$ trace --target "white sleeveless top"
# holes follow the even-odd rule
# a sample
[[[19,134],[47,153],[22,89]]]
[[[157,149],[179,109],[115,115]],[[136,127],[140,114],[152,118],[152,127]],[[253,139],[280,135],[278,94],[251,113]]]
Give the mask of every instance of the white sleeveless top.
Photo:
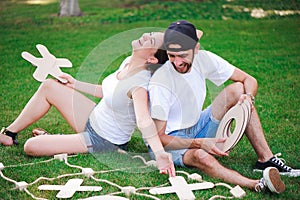
[[[103,138],[109,141],[114,144],[120,145],[130,141],[132,133],[133,133],[136,126],[136,121],[134,109],[133,101],[128,95],[129,91],[137,87],[142,87],[146,89],[148,85],[151,75],[150,71],[146,70],[143,70],[129,77],[119,80],[117,77],[118,73],[129,63],[131,57],[127,57],[123,62],[118,70],[104,79],[102,83],[103,97],[102,99],[92,112],[89,118],[92,128]]]

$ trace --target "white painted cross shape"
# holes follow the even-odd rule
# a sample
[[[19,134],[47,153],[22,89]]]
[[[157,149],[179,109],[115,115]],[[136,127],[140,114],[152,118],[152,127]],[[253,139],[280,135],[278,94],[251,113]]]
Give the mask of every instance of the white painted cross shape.
[[[98,186],[81,186],[83,179],[71,179],[64,185],[42,185],[37,188],[40,190],[59,190],[59,193],[55,196],[58,198],[70,198],[74,195],[76,191],[98,191],[102,190],[102,187]]]
[[[176,193],[180,200],[194,200],[195,198],[194,194],[193,194],[192,190],[197,190],[213,188],[214,186],[214,184],[210,182],[204,182],[200,183],[188,184],[182,176],[178,176],[174,177],[170,177],[169,180],[172,186],[157,188],[150,189],[150,193],[156,195],[154,194],[159,194]]]
[[[44,46],[40,44],[39,43],[36,47],[42,56],[42,58],[37,58],[31,54],[27,52],[22,52],[22,57],[33,65],[37,67],[34,73],[33,72],[33,77],[37,80],[41,82],[45,80],[49,74],[51,75],[60,81],[64,83],[66,82],[66,80],[59,77],[62,73],[60,67],[72,67],[72,64],[68,59],[64,58],[57,58],[49,52],[47,48]]]

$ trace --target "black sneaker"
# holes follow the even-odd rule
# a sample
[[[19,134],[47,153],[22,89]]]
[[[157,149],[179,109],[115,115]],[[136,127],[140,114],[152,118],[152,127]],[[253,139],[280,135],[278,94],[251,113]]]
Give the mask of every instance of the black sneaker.
[[[286,165],[285,164],[285,160],[282,158],[277,157],[282,155],[279,153],[275,155],[266,162],[261,162],[257,161],[256,163],[253,171],[260,172],[261,172],[267,168],[268,167],[276,167],[279,171],[281,175],[296,176],[300,176],[300,170],[296,170]]]

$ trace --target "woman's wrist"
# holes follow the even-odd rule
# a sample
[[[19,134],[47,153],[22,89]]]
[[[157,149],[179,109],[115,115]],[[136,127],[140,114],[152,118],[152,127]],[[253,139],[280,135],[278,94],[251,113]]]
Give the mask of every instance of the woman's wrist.
[[[163,155],[165,152],[166,151],[162,148],[160,149],[155,150],[157,151],[153,151],[153,152],[156,158],[157,157]]]

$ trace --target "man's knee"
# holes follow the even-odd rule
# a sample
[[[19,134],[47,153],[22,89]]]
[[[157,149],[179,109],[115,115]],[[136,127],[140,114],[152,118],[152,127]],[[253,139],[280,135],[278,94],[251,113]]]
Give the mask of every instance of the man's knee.
[[[245,93],[244,89],[244,85],[240,82],[235,82],[228,86],[228,91],[227,89],[228,95],[231,95],[229,96],[234,97],[235,99],[240,97],[241,95]]]
[[[214,117],[219,120],[222,119],[223,115],[233,106],[237,103],[241,95],[244,94],[244,85],[238,81],[227,86],[217,97],[214,101],[212,105],[212,112]]]
[[[199,169],[212,168],[214,167],[214,163],[216,160],[212,155],[208,153],[204,150],[200,149],[196,150],[192,150],[191,152],[187,152],[184,156],[183,160],[186,165],[199,168]]]

